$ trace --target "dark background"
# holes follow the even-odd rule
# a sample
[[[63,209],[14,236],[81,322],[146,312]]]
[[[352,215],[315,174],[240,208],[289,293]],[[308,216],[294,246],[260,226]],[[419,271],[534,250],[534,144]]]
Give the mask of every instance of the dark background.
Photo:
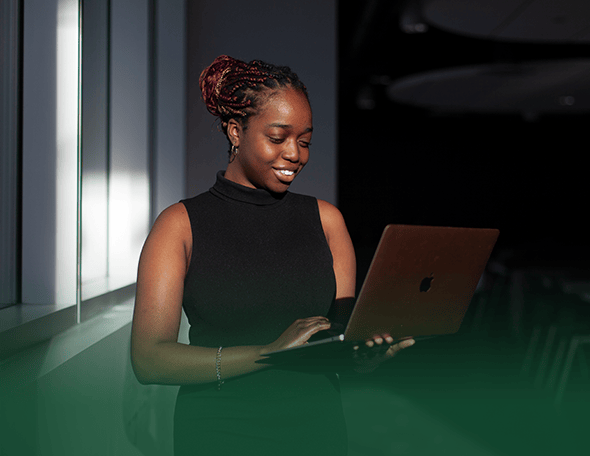
[[[385,90],[388,83],[401,77],[429,70],[476,64],[588,57],[588,46],[579,44],[528,44],[492,41],[456,35],[431,27],[425,34],[405,34],[398,25],[400,8],[403,3],[377,1],[372,15],[366,15],[366,2],[339,2],[339,9],[339,194],[339,205],[345,217],[355,246],[375,247],[384,224],[393,223],[499,228],[501,232],[496,251],[511,250],[541,260],[557,258],[575,261],[587,257],[589,242],[586,235],[587,190],[585,157],[588,115],[542,115],[531,121],[520,115],[444,114],[395,103],[387,99]],[[359,97],[371,98],[372,109],[360,109]]]
[[[448,114],[391,102],[385,92],[390,83],[402,77],[431,70],[472,65],[589,57],[588,45],[498,42],[456,35],[432,27],[424,34],[405,34],[399,27],[399,13],[404,2],[339,2],[339,63],[338,204],[346,220],[357,253],[358,285],[362,282],[384,226],[389,223],[499,228],[500,236],[487,270],[457,334],[421,341],[374,374],[370,385],[393,390],[500,455],[583,453],[587,423],[588,385],[588,344],[582,345],[590,321],[587,219],[587,114],[525,116],[520,114]],[[405,436],[393,425],[391,435]],[[375,9],[367,15],[369,3]],[[423,438],[431,438],[427,429]]]

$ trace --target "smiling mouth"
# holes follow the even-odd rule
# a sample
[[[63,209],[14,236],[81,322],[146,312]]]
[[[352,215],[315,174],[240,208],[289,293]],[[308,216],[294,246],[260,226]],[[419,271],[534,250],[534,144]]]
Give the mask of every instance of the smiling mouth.
[[[290,185],[290,184],[295,178],[297,174],[298,170],[279,169],[275,168],[274,170],[275,174],[279,181],[283,183],[283,184]]]

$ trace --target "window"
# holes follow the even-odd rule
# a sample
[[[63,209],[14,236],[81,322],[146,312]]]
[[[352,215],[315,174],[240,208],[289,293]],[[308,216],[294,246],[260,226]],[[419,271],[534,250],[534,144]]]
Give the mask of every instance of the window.
[[[20,251],[19,240],[20,227],[18,222],[20,195],[20,163],[19,159],[20,141],[20,84],[20,52],[21,46],[20,33],[20,6],[18,0],[2,1],[0,8],[0,53],[1,57],[0,76],[0,88],[2,92],[0,108],[0,308],[13,304],[20,300],[19,291],[19,264],[17,252]]]
[[[184,197],[184,1],[178,0],[158,9],[156,0],[108,0],[99,2],[87,0],[10,0],[1,3],[0,35],[2,39],[0,138],[2,142],[0,211],[0,292],[0,337],[0,358],[16,349],[3,350],[22,336],[14,332],[24,323],[37,321],[39,317],[54,316],[60,329],[91,316],[96,297],[113,304],[109,292],[134,283],[140,251],[149,229],[152,214]],[[29,335],[43,332],[36,341],[48,337],[47,325],[41,322]]]
[[[48,312],[75,306],[79,317],[81,301],[133,283],[140,250],[149,228],[150,216],[148,137],[148,1],[112,1],[117,11],[112,14],[110,1],[102,2],[70,0],[13,0],[2,4],[3,60],[11,64],[2,66],[2,91],[10,96],[2,97],[2,142],[9,147],[2,147],[2,288],[1,304],[23,303],[47,308]],[[23,50],[19,52],[19,18],[22,14]],[[22,146],[18,134],[19,106],[22,106]],[[22,195],[19,191],[19,155],[22,155]],[[19,54],[22,54],[22,79],[18,78]],[[22,227],[18,223],[18,204],[22,204]],[[20,269],[23,275],[20,290],[17,273]],[[83,30],[79,19],[84,8]],[[22,86],[22,105],[17,97]],[[22,247],[18,242],[22,232]]]
[[[79,8],[77,0],[29,0],[25,10],[25,36],[23,176],[23,303],[53,304],[59,307],[79,305],[81,301],[133,283],[140,249],[149,229],[149,192],[147,132],[147,76],[148,72],[147,37],[147,2],[136,2],[135,15],[144,15],[143,27],[132,27],[139,21],[122,23],[128,19],[129,2],[113,2],[112,7],[125,10],[111,12],[111,2],[83,2],[82,62],[81,83],[79,87]],[[56,24],[48,27],[46,17],[57,17]],[[53,61],[42,56],[55,56]],[[57,119],[54,126],[50,119]]]

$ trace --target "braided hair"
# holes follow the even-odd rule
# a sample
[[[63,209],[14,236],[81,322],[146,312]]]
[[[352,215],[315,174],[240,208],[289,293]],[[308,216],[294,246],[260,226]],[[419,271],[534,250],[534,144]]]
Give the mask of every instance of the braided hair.
[[[259,112],[261,107],[276,90],[289,87],[299,91],[309,100],[306,87],[289,67],[272,65],[259,60],[254,60],[247,63],[222,54],[214,60],[200,75],[199,82],[203,99],[209,112],[220,119],[222,131],[227,135],[228,121],[233,118],[239,120],[245,130],[249,117]]]

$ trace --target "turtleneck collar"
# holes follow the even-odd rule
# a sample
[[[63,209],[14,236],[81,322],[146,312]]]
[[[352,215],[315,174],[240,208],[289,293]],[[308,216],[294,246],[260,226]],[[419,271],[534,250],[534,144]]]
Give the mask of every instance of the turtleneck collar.
[[[272,193],[264,189],[257,189],[243,186],[227,179],[224,177],[225,171],[219,171],[214,186],[209,190],[215,195],[224,198],[260,206],[265,206],[275,204],[283,200],[283,199],[288,192],[282,193]]]

